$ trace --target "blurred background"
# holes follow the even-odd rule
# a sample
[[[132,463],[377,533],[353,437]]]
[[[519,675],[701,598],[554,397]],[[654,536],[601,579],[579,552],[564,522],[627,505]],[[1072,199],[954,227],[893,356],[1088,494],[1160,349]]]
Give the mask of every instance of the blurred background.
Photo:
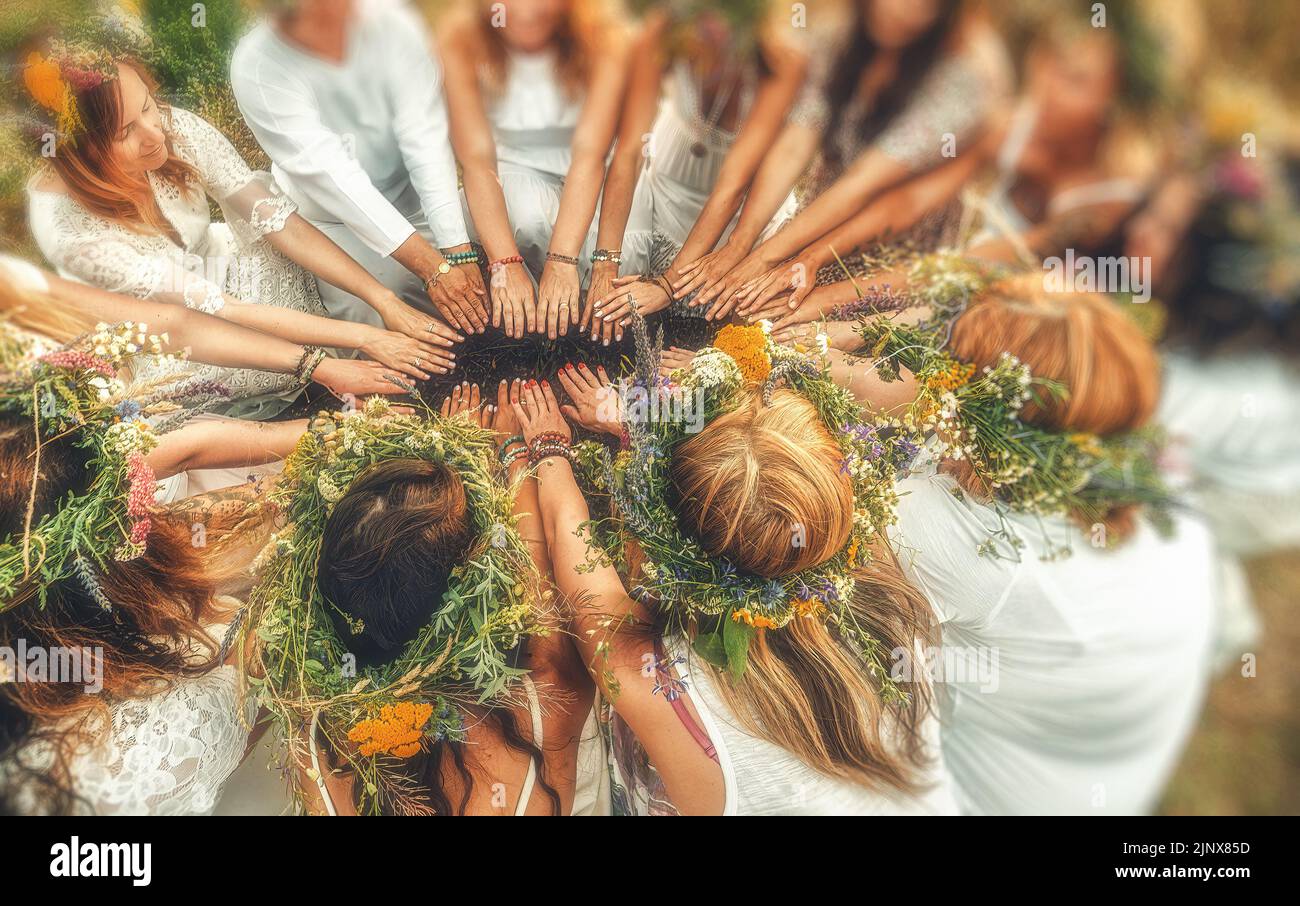
[[[1250,663],[1223,663],[1210,691],[1200,724],[1163,799],[1161,811],[1171,814],[1300,814],[1300,614],[1300,549],[1255,549],[1241,552],[1244,576],[1254,600],[1259,626]],[[1295,219],[1294,194],[1300,120],[1294,107],[1300,95],[1300,55],[1294,47],[1300,31],[1300,4],[1293,0],[1252,0],[1245,2],[1153,0],[1143,6],[1161,7],[1164,26],[1174,32],[1185,26],[1193,36],[1177,42],[1192,56],[1186,68],[1195,77],[1183,86],[1177,109],[1150,120],[1149,129],[1174,130],[1169,124],[1193,110],[1203,132],[1198,140],[1230,147],[1246,132],[1263,136],[1289,169],[1290,204],[1279,211],[1261,203],[1233,208],[1227,215],[1236,235],[1250,235],[1257,246],[1281,243],[1273,302],[1294,309],[1300,221]],[[266,157],[251,136],[234,103],[227,75],[229,51],[258,10],[239,0],[207,0],[202,5],[207,27],[190,28],[195,0],[117,0],[125,21],[141,21],[149,39],[146,63],[159,78],[167,98],[196,112],[223,130],[254,168],[267,167]],[[24,186],[34,159],[18,119],[6,116],[0,129],[0,249],[40,261],[26,226]],[[101,11],[106,4],[89,0],[5,0],[0,19],[0,51],[12,66],[19,43],[40,30],[73,27],[92,7]],[[1092,5],[1074,0],[987,0],[986,11],[1016,60],[1023,59],[1036,23],[1070,5],[1075,13]],[[5,79],[3,100],[13,101],[14,81]],[[432,15],[440,3],[424,0],[416,4]],[[1170,133],[1162,139],[1177,144],[1179,137]],[[1289,337],[1292,350],[1300,346],[1300,339]]]

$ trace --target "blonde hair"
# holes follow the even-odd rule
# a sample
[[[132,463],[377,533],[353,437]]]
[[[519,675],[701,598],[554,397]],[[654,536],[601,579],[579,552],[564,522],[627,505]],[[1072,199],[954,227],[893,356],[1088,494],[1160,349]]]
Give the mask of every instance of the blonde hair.
[[[980,295],[954,323],[950,343],[952,355],[979,368],[995,365],[1005,351],[1017,356],[1036,377],[1062,383],[1068,396],[1028,402],[1020,414],[1026,423],[1050,430],[1107,436],[1142,428],[1154,414],[1160,391],[1160,370],[1157,352],[1132,319],[1105,293],[1052,293],[1043,287],[1041,275],[1025,274],[996,283]],[[1114,509],[1103,521],[1123,535],[1133,528],[1134,507]],[[978,495],[988,496],[969,467],[956,466],[953,470],[962,487]],[[1075,517],[1091,523],[1081,512]]]
[[[790,390],[776,391],[768,406],[756,392],[736,410],[721,416],[675,450],[670,474],[678,497],[675,508],[684,530],[698,539],[707,551],[759,575],[776,578],[822,563],[840,550],[849,536],[853,515],[853,487],[842,469],[842,454],[811,402]],[[798,617],[782,629],[760,630],[749,648],[747,671],[739,682],[719,670],[719,689],[735,715],[748,731],[777,745],[824,774],[875,788],[913,789],[928,756],[919,729],[931,703],[928,685],[902,685],[910,694],[906,702],[886,702],[866,663],[838,639],[834,630],[821,618]],[[884,653],[904,651],[910,657],[931,632],[932,622],[925,600],[907,583],[892,552],[882,543],[870,564],[857,572],[856,592],[846,608],[856,627],[876,640]]]

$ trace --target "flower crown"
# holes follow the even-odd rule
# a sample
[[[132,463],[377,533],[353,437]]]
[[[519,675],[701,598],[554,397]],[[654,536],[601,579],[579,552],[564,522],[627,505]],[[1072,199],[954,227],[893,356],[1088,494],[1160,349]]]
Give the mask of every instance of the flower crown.
[[[9,609],[36,593],[44,607],[50,585],[74,576],[101,606],[111,607],[95,577],[109,562],[133,560],[144,552],[151,527],[150,510],[157,484],[144,456],[157,444],[157,436],[191,416],[174,400],[207,393],[211,388],[185,383],[139,388],[145,396],[131,396],[116,375],[121,366],[140,354],[159,354],[165,338],[148,334],[146,325],[126,322],[116,325],[99,324],[95,331],[56,351],[36,356],[30,341],[6,325],[0,325],[0,411],[20,413],[33,421],[39,444],[75,432],[77,445],[90,450],[91,483],[84,495],[68,497],[55,512],[34,522],[30,510],[24,532],[0,544],[0,610]],[[146,419],[156,416],[172,416],[154,429]]]
[[[360,413],[318,415],[285,464],[283,478],[272,496],[289,522],[270,541],[253,567],[263,575],[251,596],[245,631],[256,635],[259,673],[248,680],[293,740],[304,722],[315,721],[337,752],[348,758],[364,789],[363,811],[375,812],[384,802],[415,813],[428,812],[427,804],[402,786],[391,761],[415,756],[425,739],[464,739],[461,706],[505,698],[525,670],[511,666],[510,655],[522,637],[542,631],[535,606],[536,570],[527,547],[515,528],[512,491],[497,477],[492,434],[463,418],[424,418],[393,414],[387,401],[372,398]],[[429,621],[398,658],[385,665],[358,669],[346,639],[336,633],[326,610],[334,606],[318,590],[317,570],[323,535],[330,513],[358,477],[374,464],[400,459],[418,459],[450,466],[463,480],[476,540],[465,562],[453,570],[448,590]]]
[[[1069,389],[1055,381],[1033,377],[1028,366],[1006,351],[996,363],[977,372],[976,365],[958,360],[945,349],[952,320],[943,318],[916,325],[898,324],[890,317],[866,317],[857,326],[883,381],[899,380],[901,367],[913,375],[917,385],[916,399],[904,414],[890,418],[887,427],[894,436],[917,447],[927,445],[936,457],[968,462],[976,478],[991,491],[998,506],[1034,516],[1079,515],[1092,524],[1101,523],[1113,508],[1140,504],[1157,529],[1169,530],[1172,501],[1156,462],[1163,440],[1160,430],[1148,428],[1103,438],[1088,433],[1052,431],[1025,423],[1020,412],[1031,399],[1039,405],[1068,397]],[[1005,520],[980,547],[981,554],[1016,557],[1023,543]],[[1069,548],[1049,545],[1048,557],[1069,555]]]
[[[23,84],[33,101],[41,108],[56,118],[53,125],[57,135],[73,141],[84,127],[76,96],[117,78],[117,64],[112,54],[83,45],[57,41],[51,42],[46,52],[34,51],[29,53],[22,68]]]
[[[637,374],[629,386],[658,396],[666,408],[689,395],[704,406],[704,423],[734,409],[756,391],[766,400],[782,385],[811,401],[843,455],[841,470],[851,478],[854,498],[853,526],[845,546],[825,562],[780,578],[765,578],[740,569],[723,557],[713,556],[682,529],[670,501],[670,466],[676,445],[686,439],[690,429],[685,419],[626,419],[626,449],[613,458],[603,445],[580,444],[579,457],[586,478],[598,491],[609,495],[613,515],[588,523],[601,561],[624,563],[624,542],[634,540],[645,556],[644,579],[632,592],[665,608],[676,630],[695,628],[694,651],[707,661],[743,677],[749,645],[757,630],[778,630],[797,618],[825,619],[859,654],[889,696],[902,696],[893,684],[877,641],[855,622],[850,604],[855,589],[854,570],[870,561],[870,545],[894,519],[893,464],[906,453],[895,439],[883,435],[849,394],[832,380],[820,360],[773,343],[767,323],[748,327],[729,325],[720,330],[712,346],[697,353],[689,366],[664,379],[658,377],[660,341],[651,346],[643,319],[636,315],[632,324],[637,344]]]

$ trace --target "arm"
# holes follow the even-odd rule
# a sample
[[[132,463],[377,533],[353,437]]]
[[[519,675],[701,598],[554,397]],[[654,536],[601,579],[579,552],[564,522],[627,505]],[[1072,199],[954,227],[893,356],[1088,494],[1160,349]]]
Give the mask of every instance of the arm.
[[[626,76],[626,48],[621,34],[611,31],[602,43],[588,76],[587,93],[571,145],[571,162],[563,186],[558,213],[550,241],[549,252],[572,257],[579,255],[590,227],[605,176],[605,163],[619,118],[619,108]],[[580,300],[579,269],[571,264],[547,259],[538,288],[538,327],[545,323],[550,339],[567,334],[570,325],[578,325],[580,318]]]
[[[186,471],[198,469],[237,468],[264,464],[282,459],[291,451],[307,428],[307,421],[303,419],[281,422],[257,422],[235,419],[219,419],[193,422],[162,436],[157,446],[145,458],[160,479]]]
[[[643,628],[650,624],[648,611],[628,596],[616,571],[610,565],[580,572],[578,567],[586,561],[589,550],[587,536],[577,528],[590,516],[567,459],[552,457],[543,460],[537,468],[540,508],[560,594],[573,608],[571,629],[579,652],[598,685],[612,678],[620,688],[609,698],[620,716],[631,727],[663,779],[674,804],[684,813],[720,813],[725,798],[720,767],[706,756],[664,698],[653,693],[653,677],[647,675],[645,655],[653,653],[646,632],[630,629],[631,624]],[[548,383],[543,382],[526,392],[526,405],[515,404],[526,437],[566,427]]]
[[[462,181],[477,234],[490,262],[519,255],[497,169],[497,153],[477,72],[479,44],[472,21],[462,17],[450,22],[440,40],[440,56],[444,63],[445,90],[453,150],[462,170]],[[492,326],[504,328],[508,336],[517,338],[536,329],[536,308],[532,281],[523,263],[515,262],[492,271],[491,280]]]
[[[631,67],[617,140],[605,179],[600,208],[596,246],[602,249],[621,249],[636,188],[647,152],[646,137],[652,130],[657,109],[665,62],[661,41],[669,18],[661,12],[655,11],[648,15],[643,29],[632,46]],[[597,260],[592,266],[592,276],[580,324],[584,331],[592,325],[591,314],[595,302],[605,297],[613,288],[613,281],[619,274],[619,263]],[[603,332],[607,340],[610,336],[611,327],[605,324]]]
[[[725,159],[714,187],[667,275],[674,284],[679,278],[678,266],[691,262],[712,251],[730,222],[740,208],[768,152],[780,136],[787,115],[803,83],[808,63],[802,55],[785,49],[766,50],[766,57],[773,73],[764,80],[732,146]],[[765,205],[759,203],[749,225],[752,229],[752,221]]]

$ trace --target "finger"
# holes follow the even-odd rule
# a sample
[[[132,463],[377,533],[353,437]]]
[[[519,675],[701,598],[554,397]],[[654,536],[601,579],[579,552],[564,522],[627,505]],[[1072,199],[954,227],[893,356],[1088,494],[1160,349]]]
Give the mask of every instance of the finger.
[[[544,317],[548,338],[553,340],[558,337],[558,323],[559,309],[555,299],[551,297],[550,293],[547,293],[547,297],[543,300],[539,300],[539,306],[544,306],[545,310]]]
[[[599,387],[603,387],[610,386],[611,382],[603,366],[597,365],[597,378]]]
[[[703,289],[706,285],[708,281],[707,273],[701,271],[687,280],[679,286],[674,288],[674,294],[676,298],[684,298],[692,292]],[[693,300],[691,304],[694,305],[699,304],[697,300]]]
[[[531,333],[537,331],[537,301],[530,284],[524,294],[518,297],[523,308],[526,322],[527,331]]]
[[[493,292],[490,297],[492,312],[492,324],[494,328],[501,328],[504,316],[505,317],[499,293]],[[509,332],[509,328],[507,328],[507,333]]]
[[[424,328],[424,332],[420,338],[441,346],[450,347],[456,343],[464,341],[465,337],[457,330],[437,318],[430,318]]]
[[[480,389],[479,384],[475,383],[470,385],[468,392],[468,398],[467,405],[471,410],[478,409],[480,405]]]
[[[705,259],[699,258],[678,268],[679,279],[679,283],[699,268]]]
[[[558,404],[554,394],[553,388],[548,380],[544,380],[540,382],[540,395],[544,405],[549,410],[558,410]]]
[[[442,417],[446,418],[450,416],[451,397],[449,396],[444,399],[440,407],[440,413]]]
[[[560,407],[561,414],[567,419],[574,422],[579,422],[579,413],[573,406],[566,404]]]
[[[499,412],[504,412],[508,408],[510,401],[509,384],[507,380],[503,379],[498,383],[497,394],[496,407]]]
[[[598,296],[596,292],[596,288],[593,285],[589,290],[582,306],[582,313],[578,325],[581,332],[586,332],[590,327],[593,313]]]
[[[526,413],[522,404],[518,401],[512,401],[511,408],[524,433],[529,435],[531,427],[531,421]]]
[[[517,404],[520,400],[522,385],[522,381],[516,378],[511,382],[509,392],[509,399],[511,404]]]
[[[581,381],[582,385],[589,389],[596,389],[599,385],[595,375],[585,363],[580,363],[574,370],[574,374],[577,379]]]
[[[567,365],[557,371],[557,379],[568,396],[575,401],[581,398],[586,392],[586,388],[578,383],[573,376],[574,370],[572,365]]]

